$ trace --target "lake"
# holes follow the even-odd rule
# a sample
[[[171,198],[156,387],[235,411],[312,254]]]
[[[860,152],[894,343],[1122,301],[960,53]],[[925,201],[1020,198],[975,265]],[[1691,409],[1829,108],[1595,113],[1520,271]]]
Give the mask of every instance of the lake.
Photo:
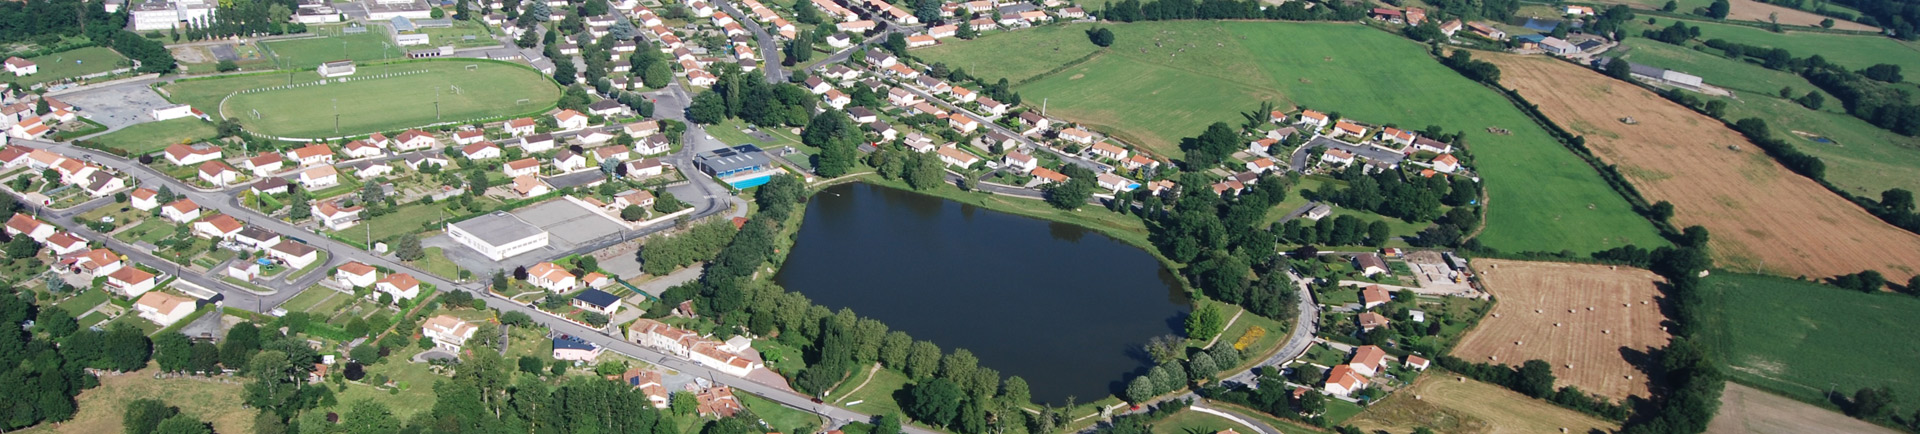
[[[1121,391],[1125,379],[1152,366],[1141,347],[1150,337],[1179,333],[1188,310],[1188,299],[1170,272],[1146,251],[1085,228],[999,212],[906,191],[855,183],[828,188],[811,197],[797,241],[775,281],[836,311],[844,306],[948,351],[961,347],[973,351],[983,366],[1026,379],[1036,400],[1060,404],[1071,394],[1082,404]]]

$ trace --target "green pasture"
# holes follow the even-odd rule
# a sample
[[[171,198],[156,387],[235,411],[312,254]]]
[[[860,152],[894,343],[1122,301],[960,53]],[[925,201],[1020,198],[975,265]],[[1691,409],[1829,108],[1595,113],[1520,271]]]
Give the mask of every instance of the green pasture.
[[[1920,320],[1920,298],[1894,293],[1862,293],[1814,283],[1774,277],[1717,272],[1703,282],[1706,309],[1703,336],[1730,368],[1728,372],[1734,380],[1805,401],[1826,404],[1825,395],[1830,389],[1849,395],[1858,388],[1887,386],[1895,390],[1912,390],[1920,385],[1920,371],[1910,368],[1910,361],[1920,358],[1920,331],[1908,325]]]
[[[238,120],[250,130],[271,135],[298,137],[328,137],[397,130],[440,122],[509,115],[538,109],[556,101],[561,90],[546,77],[524,66],[461,60],[438,60],[361,66],[355,80],[344,82],[325,82],[312,72],[256,75],[176,83],[168,86],[176,101],[190,103],[209,112]],[[232,92],[289,85],[293,87],[236,94]],[[337,115],[339,124],[337,132],[332,123]],[[387,77],[373,78],[378,74],[395,74]]]

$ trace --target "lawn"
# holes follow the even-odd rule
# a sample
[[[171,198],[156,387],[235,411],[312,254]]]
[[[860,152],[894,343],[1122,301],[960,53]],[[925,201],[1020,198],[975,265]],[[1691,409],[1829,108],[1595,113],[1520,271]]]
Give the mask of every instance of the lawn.
[[[837,397],[829,397],[830,401],[841,407],[866,414],[882,414],[899,413],[902,407],[895,398],[896,394],[901,393],[910,380],[905,374],[889,369],[878,370],[866,385],[848,395]]]
[[[342,32],[344,26],[310,27],[311,34],[326,35],[322,37],[264,42],[260,45],[274,55],[280,68],[311,69],[322,63],[336,60],[347,59],[359,62],[377,61],[388,58],[405,58],[404,51],[392,45],[384,31],[371,28],[365,33],[347,35]]]
[[[1357,25],[1328,23],[1218,22],[1183,21],[1110,25],[1118,37],[1111,53],[1016,89],[1028,101],[1047,99],[1049,114],[1075,120],[1168,157],[1181,155],[1174,144],[1216,122],[1237,123],[1263,99],[1333,112],[1365,122],[1392,123],[1422,129],[1429,124],[1464,132],[1490,196],[1488,228],[1480,237],[1482,244],[1508,251],[1596,251],[1626,244],[1659,245],[1659,236],[1594,171],[1498,94],[1462,77],[1427,57],[1423,46],[1388,33]],[[957,61],[971,56],[1048,57],[1063,63],[1074,58],[1033,51],[1016,38],[996,35],[969,42],[952,42],[942,51],[924,51],[931,61]],[[1507,128],[1511,135],[1489,134],[1489,127]]]
[[[171,236],[175,230],[175,226],[159,218],[153,218],[141,222],[139,225],[116,234],[115,238],[128,243],[139,241],[151,243],[157,242]]]
[[[1888,37],[1789,31],[1780,34],[1759,28],[1703,21],[1679,20],[1701,28],[1700,41],[1719,39],[1770,48],[1782,48],[1791,52],[1794,57],[1803,58],[1819,54],[1829,62],[1846,66],[1852,69],[1861,69],[1875,64],[1886,63],[1897,65],[1907,71],[1920,71],[1920,49]],[[1628,21],[1633,36],[1640,36],[1640,30],[1648,28],[1644,20]],[[1661,16],[1652,27],[1664,28],[1677,20]],[[1916,82],[1910,77],[1908,82]]]
[[[439,46],[452,45],[458,48],[478,47],[500,45],[499,41],[492,37],[491,32],[485,24],[474,21],[454,21],[454,25],[449,27],[421,28],[419,32],[429,35],[430,46]],[[466,40],[464,36],[473,36],[473,40]]]
[[[451,218],[464,214],[464,212],[446,210],[447,203],[440,202],[432,204],[407,204],[396,208],[390,213],[373,218],[362,224],[339,232],[340,236],[357,240],[363,240],[370,236],[372,240],[379,241],[404,234],[416,234],[428,230],[422,225],[444,218]]]
[[[1011,83],[1018,83],[1060,67],[1065,62],[1079,59],[1097,51],[1098,47],[1089,43],[1082,26],[1042,26],[1018,31],[1002,32],[988,32],[973,43],[950,43],[913,51],[914,55],[932,61],[946,62],[949,68],[963,70],[969,75],[979,77],[1007,78]],[[978,49],[982,45],[1017,47],[1026,55],[1012,56],[1000,51]]]
[[[706,132],[718,140],[730,145],[747,144],[755,144],[764,149],[782,146],[790,146],[800,149],[806,148],[799,139],[784,128],[759,130],[774,138],[770,140],[762,140],[754,137],[742,131],[741,128],[755,128],[740,120],[736,119],[706,127]]]
[[[746,393],[738,393],[734,395],[751,411],[769,426],[771,432],[789,433],[808,432],[821,427],[821,421],[818,416],[808,412],[788,407],[761,397]]]
[[[1801,400],[1829,406],[1822,396],[1831,388],[1847,395],[1860,388],[1886,386],[1899,390],[1911,390],[1920,385],[1920,372],[1905,366],[1920,355],[1920,331],[1908,326],[1920,320],[1920,299],[1896,293],[1862,293],[1790,279],[1718,272],[1705,280],[1704,338],[1730,366],[1733,380]]]
[[[445,256],[443,249],[439,247],[429,247],[424,250],[426,256],[413,264],[415,266],[434,275],[446,278],[457,278],[460,268]]]
[[[1650,40],[1630,39],[1625,43],[1633,49],[1622,57],[1634,62],[1699,75],[1709,84],[1735,91],[1738,99],[1701,96],[1728,102],[1728,119],[1759,117],[1775,127],[1777,137],[1795,144],[1798,149],[1815,155],[1827,164],[1826,179],[1852,193],[1874,197],[1887,188],[1904,188],[1910,191],[1920,190],[1920,179],[1910,175],[1920,168],[1920,139],[1892,133],[1845,113],[1844,106],[1829,94],[1822,110],[1812,110],[1778,96],[1782,87],[1793,89],[1794,98],[1811,91],[1824,93],[1803,78],[1793,73],[1771,70],[1749,62],[1733,60],[1717,54],[1718,50],[1703,52]],[[1828,144],[1792,133],[1799,131],[1827,138]]]
[[[121,67],[121,63],[128,59],[111,49],[103,47],[88,47],[29,58],[38,68],[38,72],[32,75],[18,78],[13,81],[22,85],[30,85],[108,71]]]
[[[182,378],[156,379],[157,369],[149,368],[123,375],[101,377],[99,387],[83,391],[76,399],[79,408],[71,421],[54,424],[42,424],[20,431],[24,433],[115,433],[123,431],[123,417],[127,403],[137,399],[160,399],[168,405],[178,407],[181,412],[210,423],[216,432],[250,432],[257,411],[243,406],[243,383],[223,383]]]
[[[1336,399],[1327,399],[1324,416],[1328,423],[1337,425],[1358,414],[1364,409],[1354,403]]]
[[[281,305],[280,307],[286,309],[290,312],[306,311],[310,308],[326,300],[329,296],[342,297],[351,297],[350,295],[342,294],[336,291],[320,288],[309,288]]]
[[[217,136],[217,130],[212,123],[191,117],[137,124],[95,138],[91,140],[105,147],[124,150],[133,155],[145,154],[159,151],[172,144],[189,143],[209,140]]]
[[[541,110],[559,98],[560,89],[549,78],[525,66],[469,60],[433,60],[380,66],[362,65],[356,80],[343,83],[323,81],[313,72],[243,76],[182,82],[167,86],[175,101],[193,104],[212,114],[238,119],[251,131],[282,136],[327,137],[397,130],[440,122],[462,121]],[[222,105],[222,100],[234,92],[290,85],[295,87],[236,94]],[[371,78],[381,73],[406,74],[382,78]],[[329,121],[339,115],[338,133]]]
[[[64,309],[74,316],[78,316],[108,300],[110,295],[104,290],[87,289],[82,292],[71,297],[57,304],[62,309]]]
[[[1189,410],[1183,410],[1157,422],[1152,423],[1152,434],[1211,434],[1229,429],[1238,430],[1248,429],[1247,427],[1221,417],[1210,414]]]
[[[367,377],[362,380],[365,384],[349,383],[345,391],[336,392],[338,404],[333,411],[345,411],[352,403],[362,400],[372,400],[386,405],[398,418],[405,419],[418,412],[430,410],[436,401],[432,386],[437,380],[447,378],[429,370],[429,364],[408,362],[408,358],[422,350],[409,345],[405,350],[395,351],[380,363],[364,367]],[[396,382],[399,389],[397,393],[375,387],[373,382],[376,375],[383,375]]]

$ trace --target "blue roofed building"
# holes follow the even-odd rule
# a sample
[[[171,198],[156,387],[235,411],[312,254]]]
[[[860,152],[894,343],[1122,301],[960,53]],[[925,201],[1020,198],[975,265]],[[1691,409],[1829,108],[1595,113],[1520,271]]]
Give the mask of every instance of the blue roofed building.
[[[601,347],[576,336],[561,334],[552,338],[553,348],[553,359],[560,360],[587,362],[593,362],[605,349]]]
[[[615,314],[621,307],[621,300],[616,296],[598,289],[587,289],[579,293],[573,298],[571,305],[577,308],[610,316]]]
[[[699,170],[724,182],[737,189],[745,189],[766,183],[778,170],[777,164],[765,153],[755,145],[748,144],[699,153],[694,157],[694,164]]]

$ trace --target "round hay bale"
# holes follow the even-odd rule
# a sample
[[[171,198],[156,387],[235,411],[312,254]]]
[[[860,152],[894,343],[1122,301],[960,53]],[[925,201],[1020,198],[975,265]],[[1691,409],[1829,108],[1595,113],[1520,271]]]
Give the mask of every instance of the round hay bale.
[[[1561,327],[1562,325],[1562,323],[1554,323],[1554,326],[1557,327]]]
[[[1537,309],[1536,308],[1535,313],[1542,313],[1542,311],[1541,309]]]
[[[1603,330],[1603,334],[1610,334],[1610,330]]]
[[[1588,306],[1586,309],[1586,310],[1591,311],[1595,310],[1593,306]]]

